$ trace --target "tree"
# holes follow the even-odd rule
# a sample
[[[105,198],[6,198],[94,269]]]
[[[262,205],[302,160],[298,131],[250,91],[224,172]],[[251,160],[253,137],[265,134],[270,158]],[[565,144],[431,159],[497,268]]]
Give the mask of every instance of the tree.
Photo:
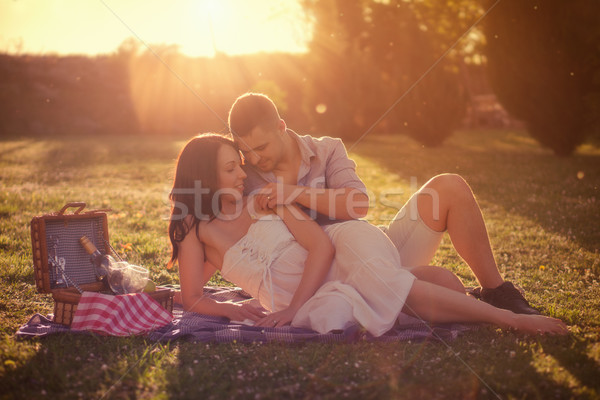
[[[454,60],[451,56],[431,71],[416,86],[412,86],[459,35],[451,37],[454,32],[460,31],[462,22],[469,14],[452,7],[457,13],[451,18],[447,5],[432,1],[409,2],[397,0],[381,1],[368,0],[352,1],[305,0],[303,4],[314,23],[313,38],[310,49],[313,60],[313,75],[316,83],[306,97],[315,104],[324,103],[328,111],[316,117],[315,123],[325,126],[335,135],[353,139],[361,135],[378,120],[386,131],[405,130],[416,139],[427,145],[439,145],[462,120],[465,103],[457,68],[453,68]],[[452,5],[465,3],[453,1]],[[401,101],[396,101],[407,92]],[[387,117],[380,121],[381,116]]]
[[[355,139],[361,136],[371,118],[369,111],[380,92],[375,73],[376,69],[361,38],[365,30],[363,11],[365,1],[353,1],[335,0],[331,1],[305,0],[303,4],[313,23],[313,38],[310,44],[309,65],[309,75],[312,79],[306,91],[306,107],[319,131],[348,139]]]
[[[450,30],[447,23],[439,22],[449,19],[438,12],[436,17],[435,8],[428,3],[408,3],[401,1],[392,1],[386,4],[374,3],[371,7],[372,22],[371,39],[374,55],[386,81],[384,92],[390,105],[399,100],[397,107],[390,114],[391,124],[393,128],[405,131],[408,135],[427,146],[439,146],[459,125],[464,115],[466,99],[455,65],[457,54],[447,56],[433,68],[431,68],[450,46],[449,41],[459,36]]]
[[[597,25],[600,20],[600,5],[594,0],[546,0],[541,2],[533,0],[504,0],[498,4],[485,21],[484,30],[487,42],[486,46],[489,80],[499,100],[509,113],[526,122],[529,133],[543,145],[549,147],[558,155],[570,155],[593,128],[598,126],[598,111],[600,88],[600,30]]]

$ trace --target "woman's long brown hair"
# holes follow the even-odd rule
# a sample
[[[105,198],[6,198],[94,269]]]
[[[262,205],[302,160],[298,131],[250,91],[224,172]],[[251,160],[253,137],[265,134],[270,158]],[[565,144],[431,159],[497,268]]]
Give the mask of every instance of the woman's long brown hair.
[[[229,138],[215,133],[208,133],[199,135],[191,139],[184,147],[179,154],[176,165],[173,187],[170,194],[171,206],[169,229],[169,236],[172,247],[172,255],[167,267],[171,267],[178,257],[178,245],[193,228],[198,236],[198,228],[201,220],[213,220],[220,208],[220,204],[213,206],[213,197],[218,190],[217,157],[219,148],[223,145],[228,145],[237,150],[237,145]],[[191,224],[185,222],[184,219],[189,215],[193,216]]]

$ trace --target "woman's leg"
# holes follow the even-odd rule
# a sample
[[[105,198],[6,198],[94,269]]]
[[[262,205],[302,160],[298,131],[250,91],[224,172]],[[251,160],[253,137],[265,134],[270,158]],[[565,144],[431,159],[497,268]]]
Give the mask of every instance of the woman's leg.
[[[551,333],[564,334],[568,333],[566,325],[558,319],[538,315],[516,314],[508,310],[500,309],[483,302],[444,287],[437,286],[428,282],[416,280],[413,285],[405,302],[403,312],[430,322],[482,322],[494,324],[502,328],[512,328],[531,333]]]
[[[416,267],[406,268],[410,272],[419,280],[424,281],[456,291],[465,295],[465,288],[460,279],[451,271],[441,267],[435,266],[420,266]]]

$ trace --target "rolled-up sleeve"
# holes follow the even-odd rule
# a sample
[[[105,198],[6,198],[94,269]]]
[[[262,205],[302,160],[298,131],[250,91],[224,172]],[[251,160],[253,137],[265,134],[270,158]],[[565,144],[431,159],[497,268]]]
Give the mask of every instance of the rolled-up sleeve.
[[[341,139],[333,138],[326,138],[332,141],[329,147],[330,151],[327,157],[326,175],[327,187],[335,189],[340,188],[355,188],[359,190],[363,193],[367,194],[366,186],[365,186],[356,173],[356,163],[349,158],[344,145]]]

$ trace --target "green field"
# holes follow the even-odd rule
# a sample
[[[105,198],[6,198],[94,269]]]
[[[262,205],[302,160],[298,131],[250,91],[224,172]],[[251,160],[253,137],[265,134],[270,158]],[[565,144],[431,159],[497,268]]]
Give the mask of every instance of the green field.
[[[166,233],[169,208],[167,199],[175,157],[184,142],[154,137],[29,139],[4,139],[0,141],[0,398],[331,398],[600,398],[600,206],[600,147],[588,143],[569,158],[557,158],[520,131],[472,131],[456,133],[442,148],[428,149],[403,136],[370,136],[359,143],[346,145],[359,165],[358,172],[372,192],[372,207],[367,218],[373,223],[385,223],[394,215],[396,208],[433,175],[445,172],[462,174],[471,185],[483,209],[501,274],[525,288],[530,301],[546,314],[563,319],[570,327],[570,337],[532,337],[487,327],[467,332],[452,342],[323,344],[227,344],[176,342],[160,345],[141,338],[117,338],[59,335],[41,340],[16,341],[13,333],[34,313],[52,313],[52,297],[36,292],[33,275],[29,225],[31,217],[59,210],[67,201],[85,201],[90,209],[112,208],[108,221],[112,245],[130,260],[148,267],[157,284],[178,283],[177,272],[165,269],[170,251]],[[466,285],[476,285],[472,274],[452,249],[447,236],[433,262],[455,271]]]

